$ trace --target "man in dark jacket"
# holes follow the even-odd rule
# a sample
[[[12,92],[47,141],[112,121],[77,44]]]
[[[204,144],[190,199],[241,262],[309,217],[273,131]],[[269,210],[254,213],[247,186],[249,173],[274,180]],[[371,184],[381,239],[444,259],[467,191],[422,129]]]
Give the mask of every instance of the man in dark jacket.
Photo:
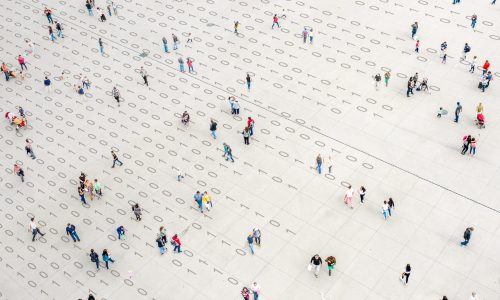
[[[468,244],[471,237],[471,234],[474,229],[473,227],[467,227],[465,231],[463,236],[465,241],[461,242],[461,246],[464,247]]]

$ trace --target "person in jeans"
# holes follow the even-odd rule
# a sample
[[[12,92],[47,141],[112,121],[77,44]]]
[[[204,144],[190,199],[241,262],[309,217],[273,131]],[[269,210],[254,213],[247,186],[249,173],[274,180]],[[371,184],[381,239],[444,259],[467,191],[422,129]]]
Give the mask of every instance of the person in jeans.
[[[32,234],[32,240],[34,243],[36,235],[39,234],[43,236],[45,235],[45,234],[41,232],[37,225],[35,221],[35,219],[34,217],[30,219],[29,230]]]
[[[106,267],[106,269],[110,269],[109,268],[108,262],[111,261],[112,263],[116,262],[109,256],[107,249],[104,249],[102,253],[102,258],[105,263]]]
[[[321,174],[321,166],[323,161],[321,156],[319,153],[316,159],[317,166],[316,167],[316,168],[318,172],[318,174]]]
[[[27,155],[29,155],[32,159],[36,159],[36,157],[33,151],[32,146],[32,142],[28,139],[26,139],[26,143],[25,148]]]
[[[163,255],[166,251],[165,246],[165,242],[161,237],[160,235],[156,240],[158,247],[160,251],[160,254]]]
[[[465,241],[461,242],[461,246],[463,247],[467,246],[471,237],[472,232],[474,229],[474,227],[467,227],[465,231],[463,236]]]
[[[244,138],[244,143],[245,145],[249,145],[250,131],[251,130],[247,127],[246,126],[242,132],[242,134]]]
[[[320,256],[317,254],[313,256],[310,261],[310,265],[314,267],[315,272],[314,273],[316,278],[318,277],[320,269],[322,264],[322,260]]]
[[[76,229],[75,225],[68,223],[66,229],[67,236],[68,235],[70,235],[74,241],[75,243],[76,241],[80,242],[80,239],[77,233],[76,234]]]
[[[174,246],[173,252],[176,252],[177,249],[177,253],[178,253],[182,252],[181,247],[181,242],[177,234],[174,234],[174,235],[171,240],[172,240],[172,243]]]
[[[94,262],[96,265],[97,271],[99,271],[99,258],[98,254],[93,250],[95,249],[92,249],[91,248],[89,256],[90,255],[91,262]]]
[[[462,111],[462,107],[460,103],[461,102],[457,102],[457,105],[455,111],[455,118],[454,122],[456,122],[457,123],[459,119],[459,116]]]
[[[203,213],[202,195],[198,190],[194,196],[194,198],[200,209],[201,213]]]
[[[260,247],[261,245],[261,233],[260,229],[258,229],[257,227],[253,229],[253,236],[256,244]]]
[[[123,236],[123,239],[125,239],[125,235],[126,229],[125,231],[124,226],[119,226],[117,229],[118,239],[121,240]]]
[[[253,234],[249,234],[247,238],[248,245],[250,250],[250,252],[253,256],[254,252],[254,247],[253,245],[254,241]]]
[[[211,119],[210,122],[210,128],[211,134],[214,139],[216,139],[217,135],[216,137],[217,124],[215,120],[213,119]]]
[[[15,175],[19,176],[20,178],[21,176],[21,181],[24,182],[24,172],[20,165],[16,164],[14,164],[14,168],[13,170]]]
[[[123,164],[118,158],[118,157],[114,151],[111,151],[111,152],[113,159],[113,163],[112,168],[114,168],[116,163],[118,162],[120,165],[121,167]]]
[[[136,203],[133,207],[132,205],[132,210],[135,216],[137,221],[141,221],[142,209],[140,208],[138,203]]]
[[[389,206],[387,202],[388,201],[384,201],[383,205],[382,206],[382,211],[384,219],[385,220],[387,220],[389,208]]]
[[[391,211],[395,209],[395,204],[392,198],[390,197],[387,203],[388,205],[388,210],[389,216],[392,216]]]

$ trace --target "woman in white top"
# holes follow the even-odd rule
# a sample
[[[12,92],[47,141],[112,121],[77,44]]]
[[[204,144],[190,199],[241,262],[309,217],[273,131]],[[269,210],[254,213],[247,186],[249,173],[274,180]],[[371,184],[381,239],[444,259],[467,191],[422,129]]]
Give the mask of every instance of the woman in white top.
[[[388,220],[387,219],[389,208],[389,203],[388,205],[387,201],[384,201],[383,205],[382,206],[382,211],[384,218],[384,220]]]
[[[354,191],[351,185],[350,187],[349,185],[348,189],[345,194],[344,201],[345,205],[348,205],[349,203],[350,208],[353,209],[352,199]]]

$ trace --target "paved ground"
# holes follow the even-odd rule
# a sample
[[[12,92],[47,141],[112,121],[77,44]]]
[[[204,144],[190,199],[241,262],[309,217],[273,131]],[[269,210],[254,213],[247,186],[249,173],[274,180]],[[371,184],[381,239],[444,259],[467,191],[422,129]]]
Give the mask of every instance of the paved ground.
[[[0,134],[1,167],[0,299],[77,299],[93,292],[97,299],[240,299],[239,290],[255,280],[262,286],[261,299],[438,299],[465,299],[475,290],[482,299],[500,299],[500,221],[498,148],[500,144],[498,86],[499,9],[485,1],[464,1],[458,7],[441,1],[271,1],[208,0],[204,1],[117,1],[119,14],[102,23],[87,15],[83,1],[6,0],[0,3],[2,60],[17,67],[16,57],[26,49],[24,38],[36,41],[35,54],[26,56],[29,71],[25,80],[0,81],[2,114],[20,105],[27,111],[29,127],[16,132],[5,119]],[[104,197],[82,206],[76,192],[80,170],[104,184]],[[160,225],[166,225],[168,236],[179,233],[185,252],[160,256],[154,240]],[[472,55],[478,55],[478,65],[489,59],[496,78],[484,94],[477,89],[480,70],[470,75],[468,64]],[[338,262],[331,278],[324,267],[318,279],[307,271],[308,260],[317,252],[324,258],[333,254]],[[97,271],[87,255],[91,247],[99,251],[107,247],[116,261],[109,270]],[[47,20],[42,13],[44,5],[54,8],[54,18],[63,24],[65,38],[50,42],[47,32]],[[354,210],[345,207],[342,200],[347,185],[367,187],[367,202],[361,206],[356,195]],[[430,80],[430,94],[419,92],[407,99],[406,80],[416,72]],[[196,190],[209,191],[214,199],[214,210],[201,215],[191,197]],[[256,225],[263,231],[263,246],[250,256],[245,237]],[[468,133],[478,138],[477,156],[460,155],[461,138]],[[314,168],[317,153],[334,158],[333,174],[317,174]],[[435,115],[440,105],[452,113],[458,99],[465,109],[457,125],[449,114],[438,120]],[[94,83],[82,100],[73,90],[81,72]],[[35,215],[46,236],[33,243],[28,230],[29,217]],[[255,119],[255,135],[246,147],[240,133],[249,115]],[[384,222],[380,208],[383,200],[393,196],[397,206],[393,217]],[[410,36],[410,24],[418,20],[422,52],[416,56]],[[166,35],[172,48],[171,32],[181,37],[178,51],[163,54],[161,38]],[[485,107],[486,129],[474,127],[475,107],[480,101]],[[372,75],[391,70],[389,86],[375,90]],[[193,57],[195,73],[179,73],[177,59]],[[82,241],[76,245],[64,234],[67,221],[75,224]],[[242,106],[240,116],[231,116],[227,97],[236,95]],[[145,209],[143,222],[135,222],[129,206],[137,201]],[[236,162],[231,164],[222,159],[222,141],[232,146]],[[465,227],[476,226],[468,249],[459,246]],[[407,262],[413,266],[409,285],[404,287],[398,279]],[[37,159],[32,161],[23,151],[25,137],[33,140]],[[303,25],[314,29],[314,45],[301,43]],[[27,176],[24,184],[11,172],[14,162],[21,163]],[[124,163],[123,167],[111,169],[110,149],[115,149]],[[208,130],[210,117],[219,121],[218,139],[213,141]],[[119,108],[109,92],[117,84],[125,101]],[[448,41],[448,64],[440,63],[439,44]],[[128,228],[126,241],[117,241],[114,231],[119,224]],[[286,14],[279,29],[271,30],[272,14]],[[186,129],[179,121],[183,110],[189,111],[193,123]],[[458,60],[466,40],[473,50],[465,62]],[[54,79],[53,93],[47,94],[43,88],[43,76]],[[143,85],[139,72],[141,65],[149,72],[150,88]],[[478,15],[477,31],[472,31],[468,17],[474,13]],[[251,93],[245,87],[246,71],[253,76]],[[175,181],[178,167],[187,174],[182,182]],[[105,55],[100,56],[97,39],[103,38]],[[240,35],[233,34],[233,21],[240,21]],[[190,32],[194,43],[185,43]],[[64,71],[64,80],[55,79]]]

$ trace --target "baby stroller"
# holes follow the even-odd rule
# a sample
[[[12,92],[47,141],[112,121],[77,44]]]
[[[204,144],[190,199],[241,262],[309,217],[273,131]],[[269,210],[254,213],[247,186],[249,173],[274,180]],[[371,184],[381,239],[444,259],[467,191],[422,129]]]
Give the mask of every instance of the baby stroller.
[[[481,113],[480,113],[476,115],[478,116],[477,117],[476,122],[475,122],[479,129],[484,128],[485,128],[485,119],[483,114]]]

